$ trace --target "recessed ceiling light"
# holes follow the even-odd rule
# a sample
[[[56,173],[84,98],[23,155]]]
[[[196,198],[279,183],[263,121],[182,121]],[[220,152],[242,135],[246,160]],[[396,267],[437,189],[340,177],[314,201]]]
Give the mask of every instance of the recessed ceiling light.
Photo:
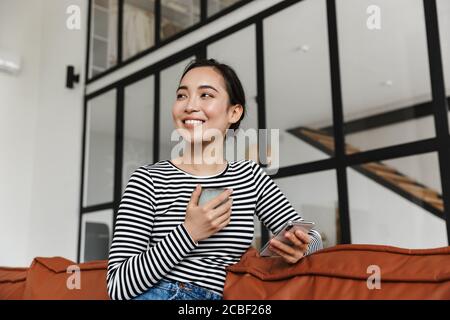
[[[21,68],[20,57],[17,55],[13,53],[3,49],[0,49],[0,71],[5,71],[9,73],[17,73],[19,72]]]
[[[310,50],[310,46],[306,44],[303,45],[295,47],[294,51],[298,51],[307,52]]]

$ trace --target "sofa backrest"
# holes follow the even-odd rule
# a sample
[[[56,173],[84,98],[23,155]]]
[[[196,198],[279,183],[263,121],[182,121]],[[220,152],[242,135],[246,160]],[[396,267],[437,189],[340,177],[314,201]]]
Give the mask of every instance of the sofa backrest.
[[[450,299],[450,247],[421,250],[410,250],[387,246],[367,245],[340,245],[317,252],[301,260],[295,265],[286,264],[280,257],[274,258],[262,258],[253,247],[245,253],[240,262],[227,268],[227,276],[224,291],[224,299],[359,299]]]
[[[27,299],[34,300],[38,299],[77,300],[109,300],[106,288],[106,276],[107,260],[102,260],[79,264],[61,257],[36,257],[29,268],[0,268],[0,299]]]
[[[295,265],[286,264],[281,258],[262,258],[252,246],[237,264],[228,267],[223,299],[375,299],[450,299],[450,247],[422,250],[409,250],[386,246],[366,245],[339,245],[318,252],[301,260]],[[0,267],[0,300],[9,299],[68,299],[87,300],[98,299],[109,300],[106,288],[106,278],[107,260],[102,260],[78,264],[61,257],[44,258],[36,257],[29,268],[10,268]],[[370,278],[376,276],[377,267],[379,271],[381,288],[377,288]]]
[[[27,277],[28,268],[16,268],[0,267],[0,300],[19,300],[23,298],[23,293],[25,289],[25,285]]]

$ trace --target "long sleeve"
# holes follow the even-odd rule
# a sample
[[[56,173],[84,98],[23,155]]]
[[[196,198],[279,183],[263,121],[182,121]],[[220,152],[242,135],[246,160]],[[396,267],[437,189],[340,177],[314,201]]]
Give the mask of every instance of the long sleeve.
[[[107,273],[107,287],[109,295],[113,300],[128,300],[144,292],[154,285],[198,245],[193,240],[185,228],[183,224],[179,224],[160,241],[148,249],[148,245],[153,226],[155,215],[156,200],[153,182],[149,173],[144,167],[140,167],[131,175],[122,197],[117,215],[113,238],[109,254]]]
[[[257,195],[256,214],[261,222],[273,233],[276,233],[288,220],[305,220],[295,210],[287,198],[275,183],[255,161],[251,160],[252,168],[255,179],[255,187]],[[319,232],[313,229],[308,233],[311,237],[311,241],[305,254],[305,256],[323,248],[322,240]]]

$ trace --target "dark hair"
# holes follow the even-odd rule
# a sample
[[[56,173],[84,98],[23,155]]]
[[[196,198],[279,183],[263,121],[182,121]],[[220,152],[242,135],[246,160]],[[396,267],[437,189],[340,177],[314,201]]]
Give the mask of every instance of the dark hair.
[[[232,67],[228,65],[219,62],[214,59],[197,59],[191,61],[185,69],[180,79],[180,84],[186,73],[195,68],[202,67],[212,67],[221,74],[224,80],[229,98],[229,105],[241,104],[243,108],[243,112],[239,120],[235,123],[231,124],[229,129],[237,130],[240,126],[240,122],[244,119],[246,112],[246,103],[244,90],[242,84]]]

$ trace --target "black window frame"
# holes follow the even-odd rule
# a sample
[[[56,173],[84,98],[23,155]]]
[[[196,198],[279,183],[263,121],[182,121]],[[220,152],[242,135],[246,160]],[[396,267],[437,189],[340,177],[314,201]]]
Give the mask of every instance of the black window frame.
[[[85,83],[88,84],[100,79],[137,60],[198,29],[255,0],[242,0],[208,17],[207,14],[207,9],[208,5],[207,0],[200,0],[200,21],[174,35],[162,40],[160,37],[161,11],[161,0],[155,0],[155,42],[153,46],[124,60],[122,54],[123,50],[123,16],[124,0],[118,0],[118,18],[117,41],[117,64],[90,78],[90,62],[92,58],[90,55],[91,44],[92,6],[94,0],[89,0],[88,7],[88,18],[87,37],[86,56]]]

